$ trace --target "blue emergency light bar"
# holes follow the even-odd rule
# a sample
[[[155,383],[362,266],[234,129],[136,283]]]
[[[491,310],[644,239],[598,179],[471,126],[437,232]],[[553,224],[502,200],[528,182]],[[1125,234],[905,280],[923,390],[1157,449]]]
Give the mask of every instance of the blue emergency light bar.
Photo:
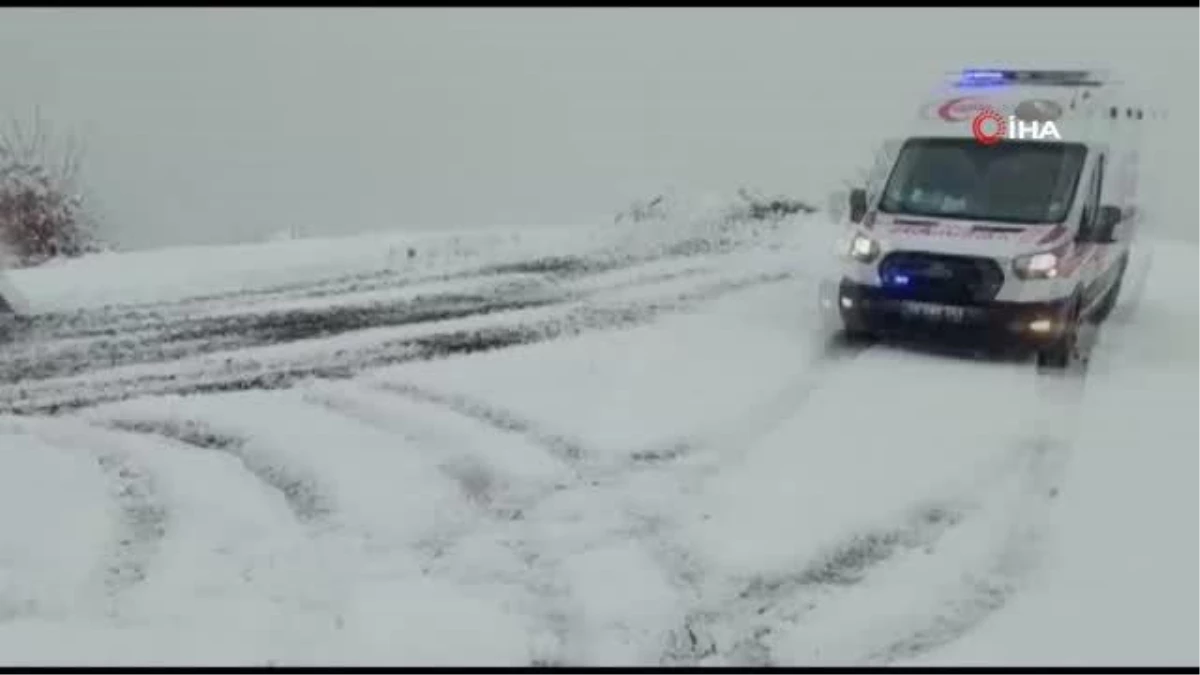
[[[1099,86],[1105,83],[1093,71],[1081,70],[1042,70],[994,69],[965,69],[960,74],[957,87],[976,87],[1016,85],[1072,86]]]
[[[1009,82],[1013,71],[993,70],[965,70],[962,74],[961,83],[993,84]]]

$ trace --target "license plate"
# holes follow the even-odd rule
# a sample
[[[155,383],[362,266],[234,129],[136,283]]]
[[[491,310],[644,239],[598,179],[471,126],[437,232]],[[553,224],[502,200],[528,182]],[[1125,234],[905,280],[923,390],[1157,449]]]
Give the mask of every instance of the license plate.
[[[956,306],[933,303],[907,301],[902,303],[901,308],[904,313],[913,316],[917,316],[928,319],[951,321],[963,321],[966,317],[967,313],[965,308]]]

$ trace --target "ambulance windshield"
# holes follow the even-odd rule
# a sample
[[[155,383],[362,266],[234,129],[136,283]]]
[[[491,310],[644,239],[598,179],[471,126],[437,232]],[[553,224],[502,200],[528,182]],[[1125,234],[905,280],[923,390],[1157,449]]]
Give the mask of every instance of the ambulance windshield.
[[[1028,224],[1062,222],[1070,211],[1087,149],[1081,144],[1048,143],[1031,141],[1001,142],[995,145],[984,145],[972,138],[915,138],[905,142],[885,188],[879,209],[885,213]]]

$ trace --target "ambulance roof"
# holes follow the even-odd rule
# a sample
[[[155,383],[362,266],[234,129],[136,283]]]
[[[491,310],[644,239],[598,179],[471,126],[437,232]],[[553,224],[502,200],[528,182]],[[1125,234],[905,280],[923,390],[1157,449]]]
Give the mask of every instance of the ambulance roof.
[[[908,130],[908,136],[966,138],[973,137],[972,123],[980,113],[991,110],[1007,121],[1011,117],[1026,124],[1037,122],[1040,126],[1051,121],[1063,143],[1104,143],[1128,124],[1120,124],[1141,112],[1116,106],[1113,94],[1113,83],[1098,71],[992,70],[967,70],[941,88],[924,104]],[[1056,141],[1052,136],[1042,140]]]

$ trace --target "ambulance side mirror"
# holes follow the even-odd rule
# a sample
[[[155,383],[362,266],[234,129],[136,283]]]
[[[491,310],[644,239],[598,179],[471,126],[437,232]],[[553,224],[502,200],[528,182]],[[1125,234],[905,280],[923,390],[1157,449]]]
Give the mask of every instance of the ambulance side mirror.
[[[850,221],[857,224],[861,222],[865,216],[867,211],[867,201],[866,190],[862,188],[854,188],[849,195],[849,217]]]
[[[1095,234],[1095,239],[1097,243],[1112,243],[1114,232],[1116,225],[1122,221],[1123,215],[1121,208],[1113,205],[1102,205],[1098,212],[1094,230]]]

